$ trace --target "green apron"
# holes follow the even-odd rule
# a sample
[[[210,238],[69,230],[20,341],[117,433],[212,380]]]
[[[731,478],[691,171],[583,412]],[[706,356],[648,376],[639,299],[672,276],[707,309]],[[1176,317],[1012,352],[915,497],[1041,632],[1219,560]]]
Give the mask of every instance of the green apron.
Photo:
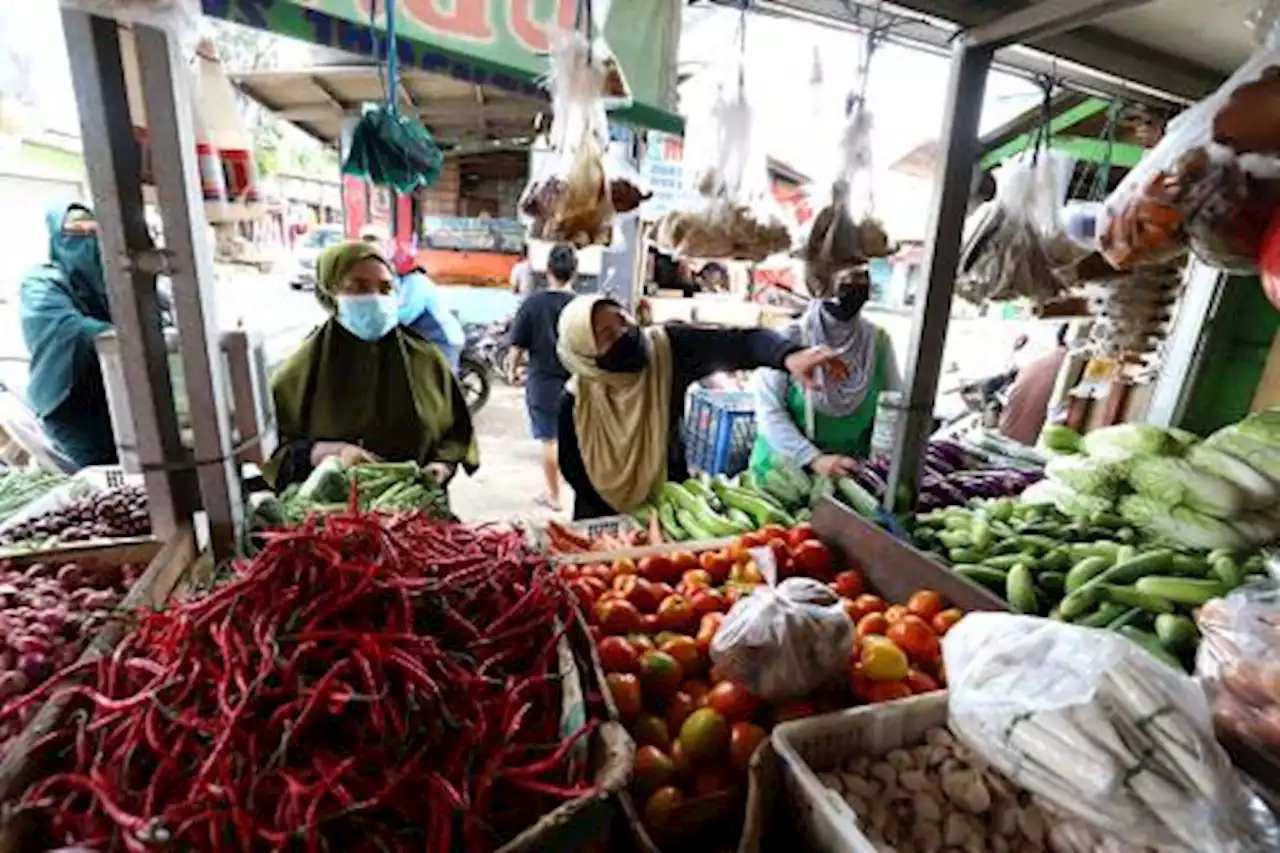
[[[857,458],[866,458],[869,453],[878,398],[884,384],[884,365],[883,348],[888,345],[884,331],[877,330],[874,368],[863,402],[849,415],[840,418],[814,410],[814,435],[807,438],[824,453],[831,453]],[[750,470],[758,476],[766,476],[773,464],[774,454],[758,429],[749,464]],[[787,410],[796,424],[803,425],[806,421],[806,405],[804,387],[791,379],[787,394]]]

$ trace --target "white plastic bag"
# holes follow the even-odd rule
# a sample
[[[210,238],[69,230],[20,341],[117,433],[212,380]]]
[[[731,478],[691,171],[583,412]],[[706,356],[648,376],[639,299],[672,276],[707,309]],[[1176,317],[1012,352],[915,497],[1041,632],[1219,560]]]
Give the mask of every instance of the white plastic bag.
[[[982,613],[968,615],[942,641],[950,691],[949,722],[954,733],[1010,780],[1060,810],[1130,842],[1156,847],[1175,846],[1197,851],[1247,851],[1275,849],[1275,825],[1260,826],[1253,808],[1255,800],[1214,738],[1206,698],[1194,681],[1120,634],[1025,616]]]
[[[633,101],[632,92],[624,72],[604,34],[613,0],[589,0],[588,4],[591,16],[591,40],[590,61],[603,75],[602,95],[601,99],[603,108],[608,111],[630,108]]]
[[[1107,200],[1100,240],[1103,255],[1118,269],[1128,269],[1165,260],[1187,247],[1208,263],[1230,270],[1252,271],[1271,215],[1280,202],[1280,30],[1273,13],[1263,12],[1257,20],[1267,30],[1260,49],[1214,93],[1173,120],[1161,141],[1124,179]]]
[[[809,578],[792,577],[775,586],[761,586],[730,610],[711,643],[710,658],[730,678],[742,683],[752,692],[769,702],[808,695],[822,687],[846,679],[854,637],[854,627],[836,595],[822,583]]]

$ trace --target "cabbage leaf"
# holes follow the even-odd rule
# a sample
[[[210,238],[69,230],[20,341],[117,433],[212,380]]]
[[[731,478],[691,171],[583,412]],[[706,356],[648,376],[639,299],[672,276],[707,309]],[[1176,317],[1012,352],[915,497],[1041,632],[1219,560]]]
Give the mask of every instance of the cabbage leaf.
[[[1119,508],[1121,516],[1150,536],[1184,548],[1209,550],[1222,549],[1232,551],[1245,550],[1249,545],[1248,539],[1230,523],[1196,511],[1182,505],[1170,506],[1152,498],[1141,495],[1131,495],[1120,499]]]
[[[1138,455],[1175,455],[1181,452],[1181,445],[1162,428],[1143,424],[1119,424],[1093,431],[1084,436],[1083,443],[1084,450],[1089,456],[1100,460],[1121,462]]]
[[[1108,462],[1077,455],[1057,457],[1049,461],[1045,469],[1047,477],[1083,494],[1107,498],[1115,497],[1124,485],[1125,467],[1122,463]]]
[[[1247,506],[1251,508],[1269,507],[1280,501],[1280,485],[1245,461],[1224,451],[1208,445],[1197,445],[1190,450],[1186,460],[1200,469],[1211,472],[1229,481],[1244,493]]]
[[[1130,484],[1136,492],[1168,505],[1183,504],[1191,510],[1220,518],[1229,518],[1242,514],[1246,502],[1244,492],[1224,478],[1199,468],[1183,459],[1154,456],[1140,456],[1131,461],[1128,478]]]

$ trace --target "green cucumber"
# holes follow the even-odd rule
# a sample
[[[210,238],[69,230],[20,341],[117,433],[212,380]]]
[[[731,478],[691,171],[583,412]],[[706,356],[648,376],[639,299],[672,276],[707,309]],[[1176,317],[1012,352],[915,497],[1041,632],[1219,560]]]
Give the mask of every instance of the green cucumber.
[[[1046,553],[1039,561],[1040,568],[1044,571],[1061,572],[1065,573],[1072,567],[1073,562],[1066,547],[1060,545]]]
[[[1033,577],[1029,567],[1021,563],[1011,568],[1006,576],[1005,597],[1015,612],[1026,614],[1036,614],[1038,608]]]
[[[1194,620],[1185,615],[1179,614],[1162,613],[1155,618],[1155,633],[1165,648],[1174,655],[1189,654],[1195,651],[1200,639],[1200,634]]]
[[[1210,562],[1201,556],[1182,553],[1176,553],[1170,561],[1169,572],[1180,575],[1206,577],[1210,569]]]
[[[798,491],[791,480],[775,468],[771,470],[762,477],[759,482],[765,492],[773,497],[785,507],[789,509],[800,505],[807,494]]]
[[[1065,573],[1053,571],[1040,572],[1036,577],[1036,587],[1057,602],[1065,592]]]
[[[1080,625],[1085,627],[1104,628],[1119,617],[1127,613],[1128,609],[1125,606],[1107,601],[1102,603],[1092,612],[1076,620],[1074,624]]]
[[[1024,564],[1028,565],[1033,562],[1026,556],[1022,554],[1010,554],[983,558],[981,564],[989,567],[1007,571],[1017,565]]]
[[[1231,556],[1223,555],[1213,559],[1210,567],[1212,576],[1232,589],[1242,584],[1245,574],[1243,570]]]
[[[985,551],[991,546],[993,539],[993,535],[989,525],[982,517],[974,517],[973,521],[970,527],[969,532],[970,541],[972,545],[976,550]]]
[[[953,571],[966,579],[986,587],[1003,593],[1007,584],[1007,573],[999,570],[987,568],[983,566],[970,564],[961,564],[952,566]]]
[[[689,538],[695,541],[704,541],[718,538],[714,533],[702,525],[702,521],[693,513],[681,507],[675,509],[675,518],[681,529],[689,534]]]
[[[675,508],[693,512],[698,510],[697,498],[690,492],[677,483],[665,482],[659,492],[660,497],[670,503]]]
[[[1166,549],[1157,549],[1116,563],[1085,582],[1066,596],[1059,606],[1065,618],[1072,620],[1078,618],[1092,608],[1100,588],[1104,584],[1130,584],[1147,574],[1168,566],[1173,552]],[[1122,546],[1117,555],[1124,556],[1126,546]]]
[[[981,562],[982,555],[970,548],[960,547],[962,548],[949,548],[947,552],[949,558],[952,563],[963,563],[972,564]]]
[[[722,507],[721,501],[708,484],[697,478],[690,478],[683,483],[683,488],[690,493],[706,501],[713,511],[719,512]]]
[[[661,500],[658,507],[658,517],[665,538],[675,541],[684,541],[689,538],[688,534],[679,524],[676,518],[675,509],[669,501]]]
[[[1116,631],[1120,628],[1127,625],[1132,625],[1143,618],[1147,612],[1141,608],[1134,607],[1126,609],[1125,611],[1104,626],[1107,630]]]
[[[1159,660],[1181,671],[1185,671],[1180,661],[1166,650],[1160,640],[1156,635],[1126,624],[1116,629],[1119,634],[1131,640]]]
[[[1145,593],[1134,587],[1109,584],[1101,585],[1103,599],[1128,607],[1137,607],[1155,614],[1165,614],[1174,612],[1174,605],[1167,599]]]
[[[1120,545],[1115,542],[1102,540],[1089,543],[1075,543],[1068,546],[1068,551],[1076,561],[1089,557],[1106,557],[1109,561],[1114,562]]]
[[[879,501],[869,492],[855,481],[847,477],[840,477],[835,480],[836,497],[846,504],[858,514],[866,518],[874,519],[880,507]]]
[[[1111,564],[1109,558],[1098,556],[1083,558],[1070,568],[1066,576],[1065,588],[1068,593],[1074,592],[1090,580],[1108,568]]]
[[[770,501],[752,492],[725,486],[717,491],[727,507],[740,510],[749,516],[758,528],[774,522],[789,527],[794,525],[794,517]]]
[[[730,522],[734,524],[740,532],[744,533],[753,531],[757,529],[755,524],[749,515],[740,509],[735,507],[731,507],[726,510],[726,515]]]
[[[1201,606],[1212,599],[1226,595],[1231,589],[1228,585],[1217,580],[1192,579],[1172,576],[1146,576],[1136,581],[1135,586],[1142,593],[1167,599],[1173,603],[1193,607]]]
[[[812,488],[808,493],[808,507],[815,507],[824,497],[833,496],[835,493],[835,484],[832,478],[824,476],[817,476],[813,478]]]

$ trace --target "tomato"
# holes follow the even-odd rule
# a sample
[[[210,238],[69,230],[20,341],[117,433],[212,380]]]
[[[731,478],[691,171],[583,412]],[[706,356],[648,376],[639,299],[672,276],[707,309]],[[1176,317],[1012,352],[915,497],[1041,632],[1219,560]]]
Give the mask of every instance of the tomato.
[[[913,614],[908,614],[889,626],[886,636],[901,648],[910,658],[927,663],[934,663],[941,658],[941,647],[936,633],[923,619]]]
[[[862,669],[861,664],[855,663],[851,671],[850,686],[855,697],[865,702],[869,702],[872,688],[876,682],[869,678]]]
[[[655,582],[651,584],[654,592],[660,601],[675,593],[673,588],[669,583],[663,582]]]
[[[889,628],[889,623],[883,614],[877,613],[869,613],[857,622],[856,629],[856,636],[860,639],[873,635],[885,635]]]
[[[748,551],[754,548],[762,547],[769,541],[769,537],[762,530],[746,534],[741,537],[739,541],[744,551]]]
[[[818,712],[813,703],[807,700],[789,700],[774,705],[774,714],[776,722],[781,723],[813,715]]]
[[[704,552],[700,558],[701,569],[708,574],[712,584],[719,584],[724,582],[727,578],[734,562],[727,551],[712,551]]]
[[[687,587],[698,587],[709,588],[713,583],[713,577],[709,570],[703,568],[691,570],[684,573],[681,578],[681,584]]]
[[[661,582],[672,576],[673,572],[671,562],[667,557],[659,555],[642,558],[639,562],[637,569],[639,575],[649,581],[654,582]]]
[[[659,716],[649,713],[641,713],[628,728],[638,745],[652,745],[664,750],[668,750],[671,740],[671,733],[665,721]]]
[[[646,827],[660,835],[672,833],[676,816],[684,802],[684,796],[680,789],[673,786],[665,786],[654,792],[643,805],[643,821]]]
[[[768,546],[772,554],[778,578],[786,578],[799,571],[797,566],[794,566],[792,553],[784,537],[769,539]]]
[[[918,616],[927,622],[943,610],[943,599],[935,590],[919,590],[909,598],[906,607],[909,612]]]
[[[706,706],[718,712],[729,722],[736,722],[748,719],[759,706],[760,700],[742,685],[733,681],[722,681],[711,688],[706,699]]]
[[[745,562],[751,558],[747,547],[743,544],[743,540],[739,539],[727,547],[723,552],[729,567],[735,564]]]
[[[660,643],[659,649],[672,657],[678,662],[683,673],[687,676],[691,675],[701,668],[702,661],[696,640],[692,637],[679,635]]]
[[[704,707],[693,712],[683,723],[679,733],[679,737],[683,750],[695,764],[717,761],[726,754],[728,749],[730,733],[728,724],[724,717],[714,710]]]
[[[608,636],[601,640],[597,647],[601,665],[606,672],[635,673],[639,671],[639,654],[633,645],[624,637],[616,636]]]
[[[578,579],[569,583],[569,588],[577,600],[580,607],[588,613],[593,613],[594,607],[596,603],[598,594],[584,579]]]
[[[877,703],[891,701],[908,697],[912,695],[912,688],[905,681],[881,681],[873,684],[870,689],[867,700],[872,703]]]
[[[779,524],[767,524],[757,532],[763,537],[762,541],[767,542],[771,542],[776,540],[786,542],[789,534],[788,530]]]
[[[632,603],[641,613],[651,613],[655,612],[660,600],[651,583],[638,575],[619,575],[614,584],[628,601]],[[621,587],[616,586],[621,582]]]
[[[714,589],[707,589],[695,592],[689,601],[696,615],[700,617],[709,613],[723,613],[729,608],[724,594]]]
[[[626,639],[636,650],[638,654],[642,654],[646,651],[654,650],[657,646],[650,635],[636,632],[626,635]]]
[[[675,767],[671,758],[658,747],[651,745],[643,745],[636,749],[633,779],[636,790],[643,796],[672,783],[675,776]]]
[[[767,734],[762,727],[748,722],[737,722],[731,726],[729,752],[731,764],[739,771],[746,772],[752,756],[763,741],[767,738]]]
[[[694,700],[696,707],[704,707],[707,695],[710,689],[707,683],[700,680],[695,679],[687,681],[682,685],[681,690],[689,694]]]
[[[936,680],[930,676],[916,669],[909,669],[906,677],[905,682],[913,694],[918,694],[932,692],[940,689]]]
[[[623,575],[634,575],[638,573],[638,568],[635,562],[629,557],[621,557],[613,562],[612,568],[614,576]]]
[[[753,559],[745,563],[735,565],[730,571],[728,583],[758,585],[764,582],[763,573]]]
[[[725,617],[724,613],[708,613],[701,616],[695,640],[702,655],[708,655],[710,646]]]
[[[674,594],[665,598],[658,607],[657,613],[659,625],[663,628],[671,630],[682,631],[692,630],[697,623],[697,617],[689,600],[683,596]]]
[[[722,765],[704,769],[696,774],[694,782],[694,793],[699,797],[705,797],[731,790],[738,784],[738,777],[730,767]]]
[[[682,689],[678,691],[671,697],[666,706],[664,717],[670,731],[678,732],[685,719],[695,710],[699,707],[698,703],[691,694]]]
[[[846,570],[837,574],[830,585],[837,594],[846,598],[855,599],[862,594],[864,586],[862,576],[855,570]]]
[[[964,614],[959,608],[948,608],[933,616],[930,622],[931,628],[940,636],[945,636],[954,625],[960,621]]]
[[[856,597],[846,609],[855,624],[864,616],[871,613],[883,613],[886,608],[885,602],[878,596],[865,593]]]
[[[642,621],[639,612],[633,604],[624,600],[606,600],[602,598],[596,605],[595,609],[598,623],[606,634],[625,634],[638,630],[642,627]]]
[[[606,676],[606,685],[617,709],[620,719],[625,722],[634,718],[638,715],[641,709],[641,688],[639,680],[635,675],[624,673],[611,673]]]
[[[884,612],[886,619],[891,623],[897,622],[910,614],[904,605],[895,604],[888,607]]]
[[[858,662],[864,675],[875,681],[898,681],[905,677],[908,667],[908,661],[906,653],[890,639],[872,634],[858,642]]]
[[[792,555],[796,573],[822,579],[830,576],[832,569],[832,555],[826,545],[819,541],[812,540],[803,542],[796,547]]]
[[[693,570],[700,569],[700,565],[696,556],[692,553],[688,551],[681,551],[673,553],[670,560],[672,567],[672,573],[667,577],[662,580],[672,581],[682,576],[685,572]]]
[[[799,524],[788,531],[786,539],[789,545],[794,548],[807,541],[817,539],[817,535],[812,524],[806,523]]]
[[[644,632],[651,633],[658,631],[661,626],[656,614],[643,614],[641,618],[641,628]]]
[[[691,780],[695,774],[693,764],[686,753],[678,738],[671,743],[670,755],[677,779],[684,781]]]
[[[655,700],[665,699],[676,692],[684,678],[680,665],[676,659],[669,654],[659,651],[646,651],[640,658],[640,680],[644,687],[645,694]]]

